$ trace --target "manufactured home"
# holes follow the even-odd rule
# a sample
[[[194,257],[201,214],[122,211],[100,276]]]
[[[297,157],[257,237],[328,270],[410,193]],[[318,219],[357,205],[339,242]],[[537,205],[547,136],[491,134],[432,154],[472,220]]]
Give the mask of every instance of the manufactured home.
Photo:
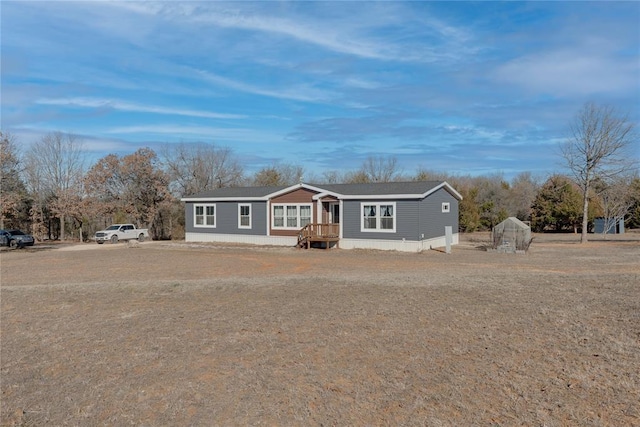
[[[189,242],[219,242],[308,247],[315,242],[327,247],[391,250],[419,252],[425,249],[445,246],[447,235],[451,244],[458,244],[458,204],[462,197],[452,186],[442,181],[401,182],[352,184],[299,184],[275,187],[244,187],[222,188],[185,197],[185,239]]]

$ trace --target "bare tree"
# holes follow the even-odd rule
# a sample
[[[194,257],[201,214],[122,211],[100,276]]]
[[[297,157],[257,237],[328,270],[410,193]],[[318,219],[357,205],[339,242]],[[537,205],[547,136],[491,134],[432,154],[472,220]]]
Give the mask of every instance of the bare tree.
[[[265,167],[258,171],[253,178],[253,185],[260,186],[279,186],[292,185],[302,181],[304,173],[304,168],[298,165],[285,163]]]
[[[171,181],[171,189],[178,198],[183,196],[222,187],[231,187],[241,185],[243,178],[243,169],[230,148],[219,148],[212,144],[199,143],[191,144],[181,143],[181,144],[165,146],[162,154],[165,167]]]
[[[629,174],[624,174],[613,179],[607,180],[594,180],[594,189],[600,198],[604,224],[602,232],[606,238],[608,232],[616,227],[629,211],[634,202],[633,193],[631,189],[634,177]]]
[[[32,194],[35,194],[40,204],[39,209],[41,213],[46,208],[59,219],[60,231],[60,239],[65,240],[65,228],[66,216],[77,210],[77,207],[81,200],[84,169],[85,165],[85,154],[82,143],[74,135],[56,132],[45,135],[42,139],[31,146],[26,155],[27,172],[27,178]],[[52,230],[48,226],[50,235]],[[37,215],[34,219],[38,220]]]
[[[598,106],[592,103],[586,103],[577,115],[571,126],[571,135],[561,147],[562,156],[581,189],[583,198],[583,207],[581,243],[587,242],[588,220],[589,196],[594,180],[598,178],[606,180],[619,175],[630,169],[633,165],[630,161],[628,150],[636,139],[634,132],[634,124],[625,116],[621,116],[610,106]]]
[[[338,184],[347,182],[346,175],[348,175],[344,172],[336,170],[330,170],[322,172],[321,176],[310,182],[314,182],[320,184]]]
[[[350,171],[344,174],[344,183],[359,184],[372,182],[370,178],[366,173],[361,170],[356,171]]]
[[[388,157],[378,156],[380,157],[370,156],[363,163],[359,172],[368,178],[369,182],[390,182],[394,180],[398,177],[399,173],[396,157]]]
[[[525,221],[531,221],[531,208],[540,185],[530,172],[522,172],[512,179],[507,201],[509,214],[515,216],[519,219]]]
[[[421,167],[417,169],[415,174],[412,178],[412,180],[417,181],[445,181],[451,178],[445,173],[441,172],[433,171]]]
[[[508,200],[510,189],[509,183],[505,180],[502,174],[497,173],[495,174],[471,178],[477,191],[475,199],[479,206],[481,226],[486,229],[491,229],[496,225],[509,217]]]
[[[32,196],[33,202],[30,208],[29,213],[32,234],[38,239],[42,239],[45,235],[51,239],[51,228],[49,224],[49,211],[47,208],[47,200],[51,198],[46,191],[42,172],[38,167],[36,160],[31,156],[25,156],[25,162],[24,175],[28,193]]]
[[[632,204],[629,210],[628,217],[627,215],[626,223],[629,228],[640,228],[640,175],[636,175],[632,181],[629,190],[631,194]]]

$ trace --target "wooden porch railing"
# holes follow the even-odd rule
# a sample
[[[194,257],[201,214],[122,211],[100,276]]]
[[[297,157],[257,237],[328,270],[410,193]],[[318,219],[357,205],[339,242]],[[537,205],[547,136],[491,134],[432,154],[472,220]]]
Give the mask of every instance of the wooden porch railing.
[[[327,243],[326,247],[328,248],[330,242],[339,242],[339,224],[319,223],[309,223],[302,228],[299,233],[297,247],[305,247],[309,248],[312,242],[325,242]]]

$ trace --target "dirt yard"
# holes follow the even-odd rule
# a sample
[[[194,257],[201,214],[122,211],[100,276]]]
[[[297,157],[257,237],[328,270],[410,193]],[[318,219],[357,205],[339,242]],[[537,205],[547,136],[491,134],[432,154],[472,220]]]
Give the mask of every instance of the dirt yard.
[[[4,251],[0,254],[1,306],[1,425],[32,426],[136,425],[141,426],[188,425],[461,426],[640,426],[640,233],[629,233],[607,242],[598,237],[586,245],[577,244],[578,236],[537,236],[528,255],[500,254],[482,251],[487,235],[466,236],[450,255],[435,251],[416,254],[388,252],[225,246],[148,241],[134,248],[126,244],[37,245],[31,249]]]

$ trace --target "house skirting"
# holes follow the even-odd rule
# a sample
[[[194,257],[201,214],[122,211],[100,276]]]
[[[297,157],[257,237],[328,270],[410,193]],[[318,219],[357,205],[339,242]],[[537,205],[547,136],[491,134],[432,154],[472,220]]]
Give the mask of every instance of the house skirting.
[[[293,236],[274,236],[252,235],[220,234],[208,233],[187,232],[185,235],[185,242],[215,242],[232,243],[249,244],[271,246],[289,246],[294,247],[297,243],[297,237]]]
[[[363,249],[386,250],[392,250],[408,252],[417,252],[446,246],[445,237],[440,237],[418,241],[403,240],[361,239],[340,239],[339,246],[342,249]],[[185,236],[185,242],[211,242],[234,243],[249,244],[269,246],[287,246],[292,247],[297,244],[297,237],[291,236],[273,236],[251,235],[220,234],[206,233],[187,232]],[[459,236],[457,232],[452,235],[452,244],[459,244]]]
[[[446,246],[445,236],[417,241],[407,240],[357,239],[340,239],[340,248],[345,249],[364,249],[387,250],[391,250],[407,252],[420,252],[424,250]],[[459,240],[458,232],[452,235],[452,244],[458,244]]]

